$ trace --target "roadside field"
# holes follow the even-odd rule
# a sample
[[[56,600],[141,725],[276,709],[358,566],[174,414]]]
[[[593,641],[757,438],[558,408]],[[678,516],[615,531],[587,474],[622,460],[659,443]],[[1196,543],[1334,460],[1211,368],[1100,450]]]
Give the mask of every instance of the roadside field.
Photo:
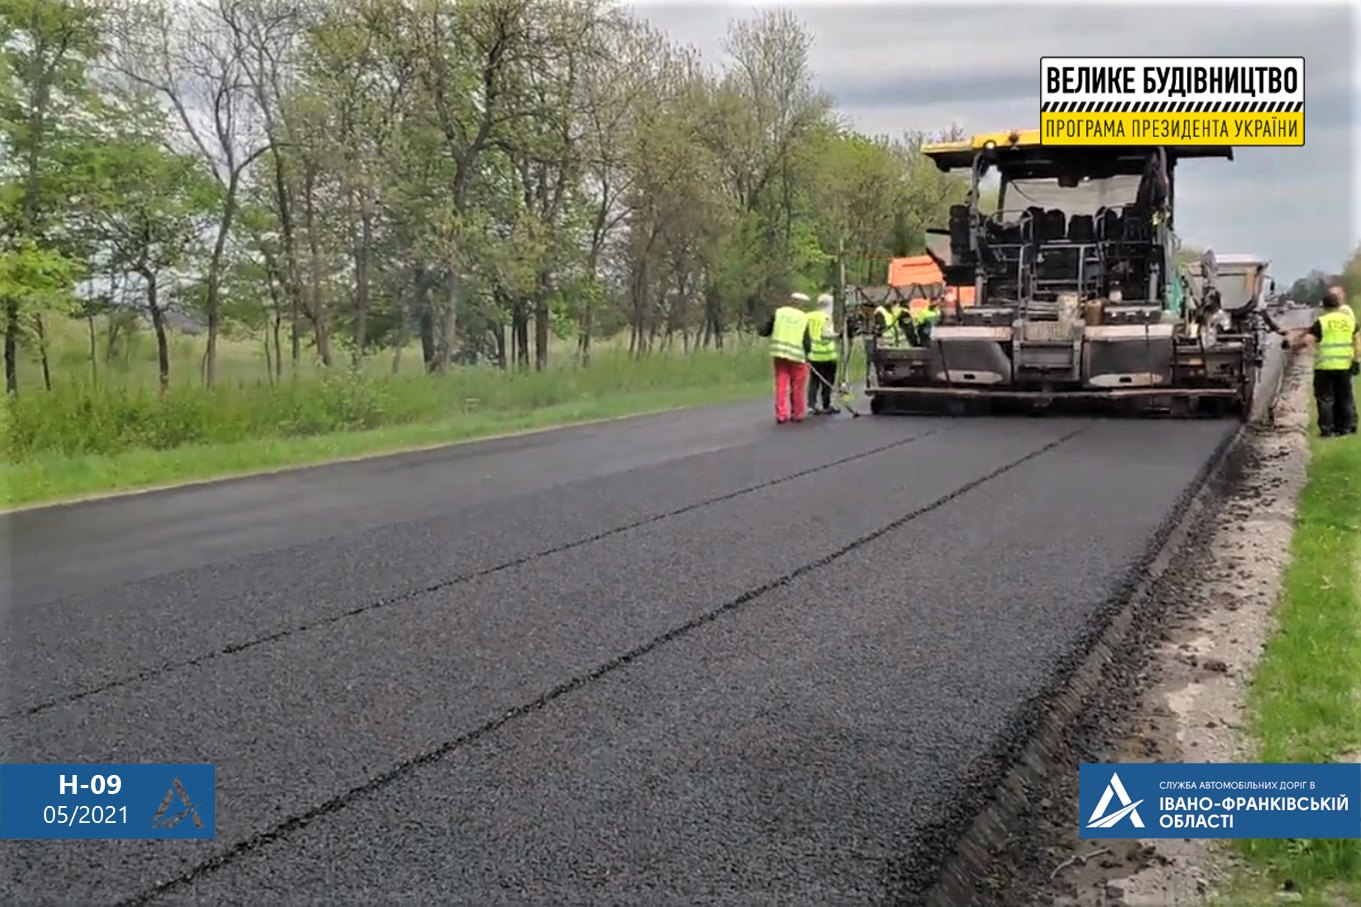
[[[1357,579],[1361,557],[1361,438],[1314,439],[1307,482],[1299,499],[1289,565],[1283,578],[1283,593],[1276,610],[1277,623],[1249,692],[1249,732],[1259,749],[1257,759],[1267,762],[1322,762],[1361,759],[1361,583]],[[1303,905],[1361,904],[1361,840],[1258,840],[1240,842],[1239,851],[1254,871],[1231,903],[1281,903],[1280,892],[1298,892]]]
[[[200,357],[195,338],[176,337],[170,393],[158,393],[155,360],[141,350],[112,370],[91,369],[74,348],[56,356],[52,392],[30,385],[0,410],[7,455],[0,467],[0,504],[15,506],[317,463],[657,411],[736,402],[770,393],[770,368],[763,340],[732,334],[722,350],[669,350],[638,358],[616,342],[597,348],[587,369],[573,364],[553,365],[543,371],[507,372],[488,365],[458,367],[446,377],[422,373],[419,348],[407,352],[402,371],[391,373],[391,353],[355,369],[342,364],[328,372],[311,366],[272,382],[260,351],[237,344],[227,346],[219,386],[205,390],[191,366]],[[556,350],[555,361],[569,363],[571,350]]]

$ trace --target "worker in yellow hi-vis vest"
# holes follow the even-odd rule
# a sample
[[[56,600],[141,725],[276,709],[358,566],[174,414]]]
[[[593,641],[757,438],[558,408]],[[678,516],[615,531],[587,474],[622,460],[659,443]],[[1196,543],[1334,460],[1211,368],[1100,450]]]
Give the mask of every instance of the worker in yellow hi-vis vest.
[[[810,301],[804,293],[792,293],[788,304],[778,307],[757,333],[770,339],[770,349],[775,375],[775,413],[777,423],[801,422],[805,419],[806,385],[808,378],[808,355],[812,346],[808,325],[808,314],[803,308]]]
[[[932,297],[928,297],[926,304],[916,313],[911,316],[913,343],[917,346],[928,346],[932,330],[941,317],[940,299]]]
[[[808,358],[811,372],[808,384],[808,409],[813,415],[838,413],[839,409],[832,404],[832,391],[837,379],[838,357],[838,333],[834,323],[834,297],[830,294],[821,294],[818,299],[818,308],[810,313],[808,326],[811,342]]]
[[[1357,415],[1353,391],[1353,378],[1361,372],[1361,337],[1355,316],[1349,309],[1343,309],[1342,293],[1330,293],[1323,302],[1323,312],[1307,330],[1292,331],[1282,346],[1298,348],[1312,340],[1316,346],[1313,379],[1319,429],[1322,438],[1357,433]]]

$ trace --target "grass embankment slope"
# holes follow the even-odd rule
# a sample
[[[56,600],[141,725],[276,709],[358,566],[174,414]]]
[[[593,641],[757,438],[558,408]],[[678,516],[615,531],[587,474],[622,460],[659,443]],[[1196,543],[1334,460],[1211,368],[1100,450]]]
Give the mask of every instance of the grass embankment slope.
[[[1250,727],[1261,762],[1332,762],[1361,753],[1361,456],[1361,435],[1314,441],[1307,481],[1299,499],[1290,560],[1277,609],[1277,626],[1260,663],[1249,694]],[[1297,891],[1302,905],[1361,905],[1361,841],[1353,840],[1259,840],[1238,842],[1240,852],[1260,875],[1245,882],[1232,904],[1282,903],[1279,891]]]
[[[636,360],[616,344],[599,347],[589,368],[558,364],[538,373],[506,373],[492,367],[458,368],[445,377],[424,374],[418,348],[403,352],[403,370],[393,375],[391,353],[369,360],[358,371],[342,365],[327,372],[310,366],[273,384],[258,346],[228,343],[223,346],[216,389],[206,390],[198,379],[203,339],[181,336],[174,338],[171,393],[159,395],[154,347],[143,342],[112,365],[101,359],[92,376],[88,353],[74,337],[52,351],[53,391],[43,391],[37,363],[25,363],[26,386],[0,413],[7,455],[0,469],[0,507],[11,507],[389,452],[626,415],[752,399],[770,391],[770,368],[763,340],[729,336],[723,351],[663,352]],[[570,362],[571,349],[553,349],[551,362]]]

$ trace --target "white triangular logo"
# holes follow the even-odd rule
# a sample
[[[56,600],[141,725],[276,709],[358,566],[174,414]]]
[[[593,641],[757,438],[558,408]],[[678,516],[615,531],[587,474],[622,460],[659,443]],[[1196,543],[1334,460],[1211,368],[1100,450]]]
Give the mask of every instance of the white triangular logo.
[[[1144,801],[1142,800],[1132,802],[1117,774],[1113,772],[1111,778],[1090,819],[1087,828],[1111,828],[1127,815],[1135,828],[1145,827],[1136,807]],[[1113,797],[1119,800],[1121,808],[1109,814],[1104,814]]]

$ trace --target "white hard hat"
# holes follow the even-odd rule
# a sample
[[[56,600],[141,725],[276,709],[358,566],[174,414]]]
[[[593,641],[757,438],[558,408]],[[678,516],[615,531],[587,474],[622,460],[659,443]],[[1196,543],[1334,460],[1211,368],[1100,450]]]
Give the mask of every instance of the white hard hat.
[[[820,306],[830,306],[834,304],[834,297],[830,294],[824,293],[819,296],[817,301]]]
[[[793,301],[805,303],[809,302],[809,297],[805,294],[801,292],[795,292],[790,294],[790,300]]]

